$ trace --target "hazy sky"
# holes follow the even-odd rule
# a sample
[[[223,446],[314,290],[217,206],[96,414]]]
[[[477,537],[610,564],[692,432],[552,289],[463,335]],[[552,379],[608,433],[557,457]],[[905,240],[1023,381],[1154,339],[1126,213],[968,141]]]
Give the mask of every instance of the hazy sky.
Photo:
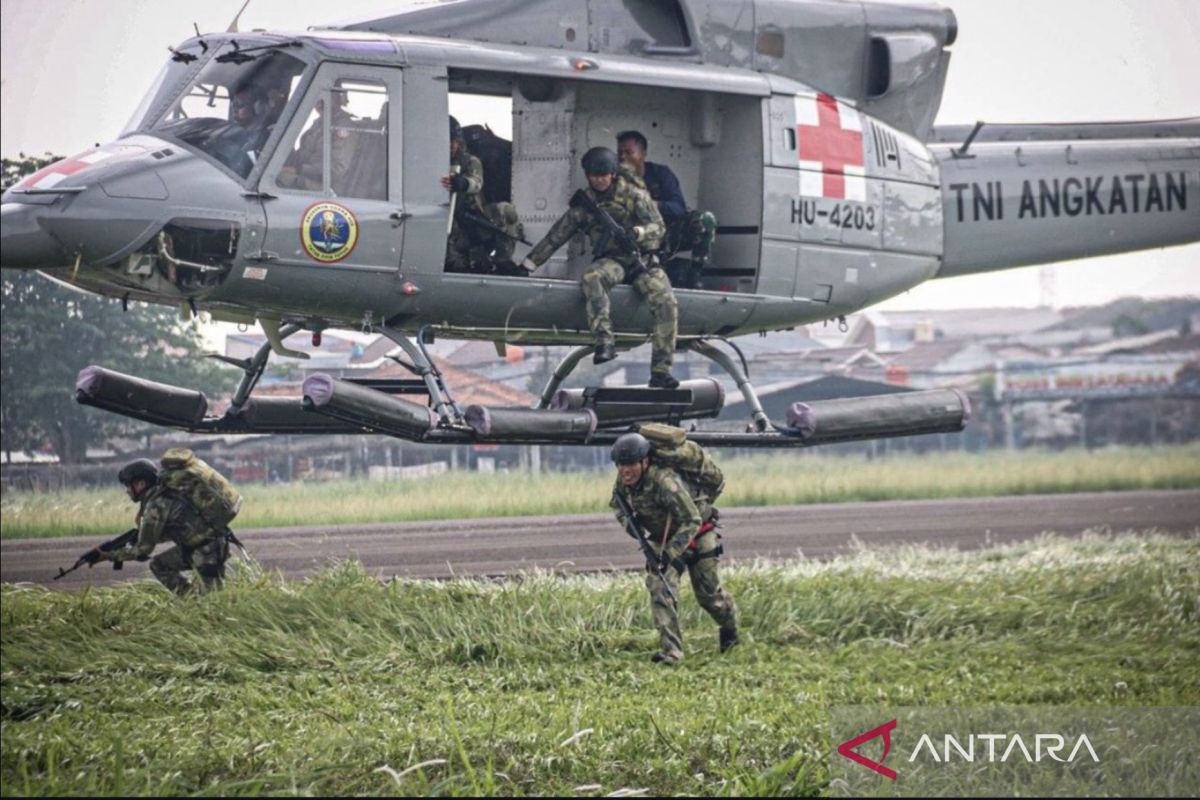
[[[1200,116],[1200,0],[960,0],[944,3],[955,11],[960,25],[938,122],[942,123],[1119,120]],[[113,138],[123,127],[168,54],[166,48],[193,34],[193,21],[205,32],[226,29],[243,0],[4,0],[0,7],[0,154],[55,152],[66,156]],[[1057,305],[1101,303],[1119,296],[1200,295],[1200,244],[1057,265],[1051,269]],[[1039,267],[933,282],[883,304],[881,308],[940,308],[1005,305],[1033,306],[1039,303]],[[290,30],[410,5],[402,0],[251,0],[239,27]]]

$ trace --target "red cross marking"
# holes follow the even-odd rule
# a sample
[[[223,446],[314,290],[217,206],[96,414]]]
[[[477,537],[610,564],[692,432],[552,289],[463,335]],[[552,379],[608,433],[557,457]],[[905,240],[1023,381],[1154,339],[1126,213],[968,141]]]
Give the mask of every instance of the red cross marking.
[[[820,162],[823,170],[823,197],[845,198],[845,166],[864,166],[862,131],[844,129],[841,124],[837,101],[829,94],[819,93],[817,99],[818,125],[797,125],[799,159]]]
[[[75,156],[54,163],[38,171],[21,182],[20,188],[29,188],[34,186],[43,179],[52,174],[60,174],[66,177],[85,169],[92,165],[79,160],[79,156]]]

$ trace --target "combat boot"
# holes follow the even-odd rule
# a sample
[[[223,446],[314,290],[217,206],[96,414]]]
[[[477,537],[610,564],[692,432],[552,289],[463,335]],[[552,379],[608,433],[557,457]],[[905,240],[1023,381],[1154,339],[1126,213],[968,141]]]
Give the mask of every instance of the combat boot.
[[[668,372],[656,372],[651,375],[648,385],[651,388],[667,389],[669,390],[678,388],[680,382]]]
[[[723,628],[719,628],[719,648],[721,653],[724,653],[741,642],[736,628],[729,629]]]
[[[651,662],[669,665],[673,665],[682,660],[682,653],[674,652],[657,652],[651,658]]]
[[[614,346],[610,343],[604,343],[602,344],[597,344],[594,351],[593,364],[599,365],[615,359],[617,356]]]

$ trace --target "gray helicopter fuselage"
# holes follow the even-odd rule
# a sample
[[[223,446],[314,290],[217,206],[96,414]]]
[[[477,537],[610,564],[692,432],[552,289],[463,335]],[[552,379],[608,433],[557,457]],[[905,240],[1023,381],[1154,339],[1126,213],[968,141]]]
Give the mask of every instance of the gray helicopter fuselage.
[[[715,247],[700,289],[677,289],[681,336],[730,335],[779,329],[848,314],[936,277],[1200,239],[1200,126],[1194,121],[1137,128],[1111,142],[1068,135],[1022,148],[1004,140],[982,141],[971,149],[925,144],[921,136],[866,113],[873,103],[843,100],[780,74],[659,55],[640,56],[349,30],[297,34],[229,34],[198,37],[181,44],[160,78],[119,140],[46,168],[4,194],[2,266],[39,269],[94,293],[209,310],[216,319],[289,321],[313,329],[383,325],[411,332],[428,325],[464,337],[551,343],[589,339],[578,280],[592,255],[579,236],[530,278],[447,272],[444,264],[451,206],[439,180],[450,170],[446,123],[451,93],[500,98],[512,103],[512,199],[532,242],[547,232],[584,180],[577,157],[593,145],[613,146],[617,131],[638,128],[650,139],[649,159],[669,166],[679,176],[689,207],[712,211],[720,222]],[[636,341],[652,328],[648,308],[628,286],[613,291],[613,319],[619,335]],[[232,96],[255,81],[262,124],[251,148],[233,122]],[[294,178],[297,155],[305,148],[321,162],[305,186]],[[927,129],[933,112],[925,108],[903,127]],[[345,105],[343,117],[323,111]]]

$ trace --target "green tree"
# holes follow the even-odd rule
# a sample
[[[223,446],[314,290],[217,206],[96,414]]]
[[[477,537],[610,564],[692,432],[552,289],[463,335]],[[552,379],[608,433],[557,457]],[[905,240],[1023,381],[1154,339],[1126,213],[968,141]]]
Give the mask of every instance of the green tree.
[[[216,363],[199,357],[201,341],[198,329],[181,321],[174,309],[132,302],[125,312],[120,301],[83,292],[34,272],[5,269],[0,275],[0,440],[4,451],[51,448],[63,463],[81,463],[87,448],[118,435],[134,435],[150,427],[110,413],[78,405],[73,398],[77,372],[92,363],[170,383],[226,391],[232,383],[232,375]],[[6,186],[58,159],[48,155],[44,158],[3,159],[3,179]]]

